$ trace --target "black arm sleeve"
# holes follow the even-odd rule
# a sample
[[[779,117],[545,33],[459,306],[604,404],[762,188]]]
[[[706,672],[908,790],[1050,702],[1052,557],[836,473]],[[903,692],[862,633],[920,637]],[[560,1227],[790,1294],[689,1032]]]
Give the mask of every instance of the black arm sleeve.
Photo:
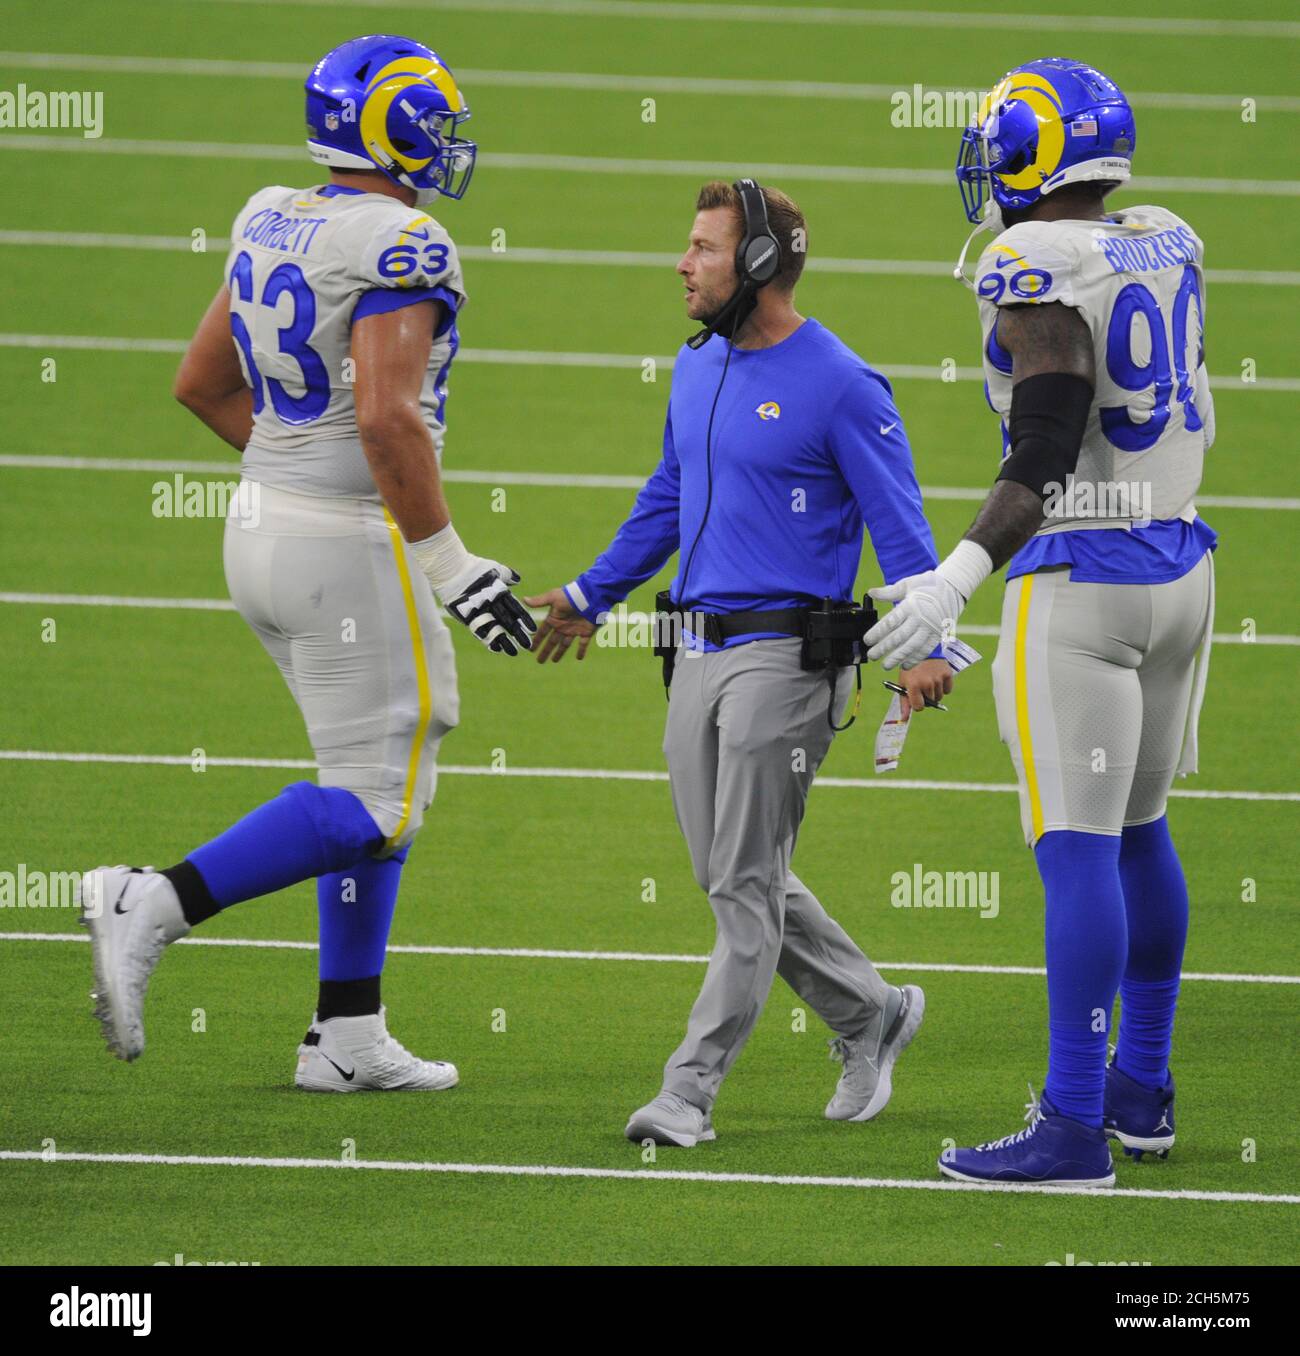
[[[1067,477],[1075,472],[1094,392],[1092,384],[1078,375],[1062,373],[1042,373],[1025,378],[1013,387],[1008,433],[1012,451],[1003,462],[998,479],[1018,482],[1045,498],[1049,484],[1063,489]]]

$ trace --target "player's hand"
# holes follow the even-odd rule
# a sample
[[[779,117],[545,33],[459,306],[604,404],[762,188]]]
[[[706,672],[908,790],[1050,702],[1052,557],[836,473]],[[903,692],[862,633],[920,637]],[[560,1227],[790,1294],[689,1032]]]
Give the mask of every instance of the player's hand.
[[[893,608],[865,636],[869,659],[881,661],[886,669],[917,666],[929,656],[944,637],[952,635],[966,600],[952,583],[937,571],[932,570],[902,579],[894,584],[869,590],[871,598],[894,603]]]
[[[538,662],[559,662],[576,639],[578,661],[584,658],[597,627],[579,614],[571,605],[563,589],[558,587],[540,595],[525,598],[529,606],[548,608],[548,613],[538,629],[536,656]]]
[[[904,669],[900,676],[900,685],[906,688],[906,696],[900,697],[900,705],[904,719],[910,719],[911,712],[924,710],[927,698],[936,703],[953,689],[953,670],[945,659],[938,658],[925,660],[912,668]]]
[[[491,651],[513,656],[521,649],[531,649],[536,624],[524,605],[511,593],[509,586],[519,582],[520,576],[508,566],[488,559],[470,556],[466,565],[451,581],[438,590],[438,595],[451,615],[464,624]]]

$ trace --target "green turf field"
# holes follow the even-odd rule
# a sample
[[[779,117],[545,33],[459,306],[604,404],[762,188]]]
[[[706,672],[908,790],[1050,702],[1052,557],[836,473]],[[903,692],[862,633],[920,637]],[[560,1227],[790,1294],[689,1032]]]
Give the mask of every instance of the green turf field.
[[[446,462],[457,526],[472,549],[515,563],[532,593],[571,579],[603,547],[657,458],[670,371],[644,382],[641,359],[673,354],[689,331],[672,271],[702,179],[751,168],[798,199],[809,218],[810,261],[799,304],[888,372],[913,445],[941,553],[963,532],[997,464],[998,430],[981,397],[975,302],[946,272],[967,234],[951,173],[957,130],[892,127],[887,89],[985,87],[1011,64],[1056,52],[1093,61],[1132,93],[1140,130],[1136,182],[1117,202],[1159,201],[1188,218],[1205,240],[1218,441],[1205,466],[1204,515],[1219,532],[1217,645],[1201,727],[1201,772],[1169,806],[1194,901],[1176,1048],[1180,1141],[1169,1162],[1118,1160],[1120,1196],[931,1191],[941,1148],[1009,1133],[1045,1064],[1045,994],[1042,965],[1042,901],[997,735],[987,661],[960,680],[948,716],[925,716],[909,740],[900,785],[868,780],[881,697],[872,672],[861,723],[836,742],[799,842],[799,873],[894,980],[924,984],[929,1012],[885,1114],[867,1126],[821,1119],[836,1076],[818,1023],[780,981],[716,1108],[717,1143],[651,1160],[620,1137],[626,1114],[653,1094],[698,985],[713,926],[675,827],[660,747],[664,706],[657,666],[644,651],[599,647],[582,666],[500,662],[458,633],[463,724],[444,744],[440,789],[403,881],[385,985],[394,1032],[421,1055],[455,1060],[463,1085],[442,1097],[307,1098],[291,1089],[295,1050],[315,999],[315,894],[310,884],[228,911],[198,934],[244,945],[175,947],[149,993],[147,1055],[132,1067],[110,1059],[90,1015],[90,957],[68,909],[0,909],[0,1152],[51,1156],[0,1160],[0,1261],[11,1262],[512,1263],[1038,1264],[1075,1258],[1173,1263],[1295,1262],[1300,1162],[1296,1051],[1300,937],[1296,856],[1297,461],[1300,363],[1295,350],[1297,16],[1287,0],[1131,5],[1061,4],[1044,30],[1042,0],[935,0],[952,18],[861,22],[871,5],[743,7],[495,0],[475,5],[8,0],[0,88],[102,90],[104,134],[0,128],[0,165],[10,187],[0,219],[0,871],[70,871],[105,861],[169,863],[304,772],[220,760],[308,760],[311,748],[280,676],[225,598],[219,520],[154,518],[154,484],[179,464],[236,462],[168,393],[179,352],[219,283],[229,224],[248,194],[267,183],[319,183],[302,148],[301,77],[321,52],[362,31],[407,31],[436,47],[462,78],[483,156],[467,199],[436,211],[463,249],[470,301],[452,382]],[[913,865],[1000,873],[999,913],[892,908],[890,877]],[[992,659],[1001,587],[988,585],[966,611],[970,640]],[[117,757],[117,762],[18,759],[20,751]],[[183,1161],[99,1162],[58,1155],[163,1156]],[[301,1160],[247,1167],[188,1159]],[[862,170],[926,172],[899,184]]]

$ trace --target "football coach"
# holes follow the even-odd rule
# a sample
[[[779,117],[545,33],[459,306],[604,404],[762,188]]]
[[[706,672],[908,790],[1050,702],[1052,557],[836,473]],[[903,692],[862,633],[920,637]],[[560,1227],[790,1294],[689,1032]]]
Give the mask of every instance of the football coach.
[[[715,945],[683,1041],[666,1065],[661,1093],[629,1119],[627,1138],[687,1147],[715,1138],[711,1116],[720,1083],[742,1049],[778,972],[836,1034],[830,1046],[844,1069],[825,1113],[831,1119],[868,1121],[889,1102],[892,1065],[920,1026],[925,996],[916,986],[892,987],[789,867],[808,791],[853,696],[855,649],[809,668],[812,621],[855,616],[849,601],[861,559],[864,523],[886,582],[930,570],[937,562],[907,439],[887,381],[826,328],[795,310],[795,290],[806,256],[806,224],[798,206],[784,193],[745,180],[702,187],[686,252],[678,264],[689,318],[704,325],[677,356],[660,462],[609,547],[574,582],[526,601],[550,609],[535,642],[539,662],[560,660],[575,640],[581,660],[603,615],[678,554],[678,570],[664,606],[681,621],[680,643],[665,656],[665,681],[671,683],[664,745],[676,814],[718,925]],[[908,714],[951,689],[951,668],[936,654],[903,673]]]

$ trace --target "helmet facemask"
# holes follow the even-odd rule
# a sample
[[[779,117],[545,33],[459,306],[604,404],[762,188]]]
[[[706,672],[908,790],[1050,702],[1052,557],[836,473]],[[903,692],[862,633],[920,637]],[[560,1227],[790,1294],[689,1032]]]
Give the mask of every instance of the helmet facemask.
[[[415,192],[418,205],[426,206],[439,197],[462,198],[467,190],[474,168],[477,151],[477,143],[457,135],[459,125],[470,117],[468,110],[454,112],[435,106],[425,92],[416,87],[404,91],[394,102],[394,106],[403,116],[401,129],[388,128],[387,136],[396,155],[389,155],[374,139],[367,143],[367,151],[390,178]]]

